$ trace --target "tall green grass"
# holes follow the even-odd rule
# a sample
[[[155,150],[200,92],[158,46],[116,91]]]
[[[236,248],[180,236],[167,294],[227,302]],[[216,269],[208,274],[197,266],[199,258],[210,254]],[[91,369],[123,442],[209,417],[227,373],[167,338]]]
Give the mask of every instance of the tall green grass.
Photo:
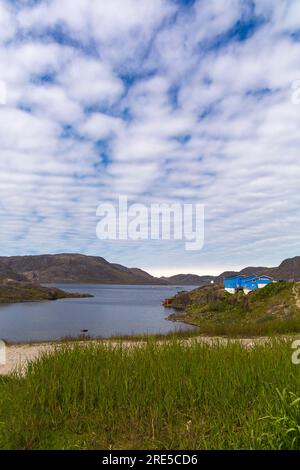
[[[241,449],[300,448],[300,404],[300,367],[291,363],[291,348],[289,342],[275,341],[248,349],[236,343],[207,345],[194,343],[190,346],[183,345],[180,341],[169,341],[161,343],[150,341],[146,344],[133,347],[109,347],[101,345],[69,346],[46,355],[30,365],[25,376],[15,374],[0,380],[0,447],[4,449],[177,449]]]
[[[262,319],[256,323],[252,322],[243,322],[243,320],[231,321],[228,319],[216,321],[207,320],[202,320],[198,323],[195,319],[185,321],[197,327],[196,332],[189,332],[191,337],[200,334],[210,336],[243,337],[268,336],[272,337],[280,335],[294,335],[300,333],[300,319],[294,319],[288,320],[268,318]]]

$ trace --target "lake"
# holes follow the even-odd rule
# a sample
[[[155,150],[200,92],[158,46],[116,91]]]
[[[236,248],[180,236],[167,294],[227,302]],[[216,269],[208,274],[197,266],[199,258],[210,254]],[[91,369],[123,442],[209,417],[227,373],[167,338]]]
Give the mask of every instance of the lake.
[[[54,285],[66,291],[92,294],[94,298],[67,299],[45,302],[33,302],[14,304],[0,304],[0,338],[9,341],[40,341],[58,339],[67,336],[77,336],[81,334],[81,330],[87,329],[89,335],[108,337],[115,335],[125,335],[147,333],[151,334],[158,333],[165,333],[181,329],[192,329],[193,327],[180,323],[176,323],[166,320],[166,316],[174,311],[170,309],[166,309],[162,306],[162,302],[166,297],[171,297],[181,290],[190,290],[196,287],[160,286],[148,286],[108,285],[56,284]]]

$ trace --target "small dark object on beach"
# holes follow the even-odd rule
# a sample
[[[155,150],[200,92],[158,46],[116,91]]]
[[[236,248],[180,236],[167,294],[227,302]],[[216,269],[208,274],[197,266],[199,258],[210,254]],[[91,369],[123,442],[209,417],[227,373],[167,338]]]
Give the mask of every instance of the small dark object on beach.
[[[80,330],[82,333],[87,333],[88,331],[88,329],[84,329]]]

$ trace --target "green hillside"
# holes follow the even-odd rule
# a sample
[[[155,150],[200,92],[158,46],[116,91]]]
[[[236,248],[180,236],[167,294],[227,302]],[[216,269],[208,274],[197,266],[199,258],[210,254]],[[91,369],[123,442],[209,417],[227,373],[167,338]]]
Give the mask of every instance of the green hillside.
[[[42,286],[36,283],[26,282],[19,282],[15,281],[9,282],[3,281],[0,285],[0,303],[14,303],[36,301],[51,300],[55,300],[65,298],[92,297],[86,294],[73,293],[69,293],[57,288],[52,287],[48,287]]]
[[[218,334],[251,334],[249,335],[277,333],[300,332],[300,283],[281,282],[270,285],[246,295],[242,291],[233,295],[228,293],[221,286],[212,286],[196,289],[190,292],[178,293],[172,300],[169,306],[175,308],[177,312],[169,316],[169,320],[177,320],[199,326],[203,333]]]

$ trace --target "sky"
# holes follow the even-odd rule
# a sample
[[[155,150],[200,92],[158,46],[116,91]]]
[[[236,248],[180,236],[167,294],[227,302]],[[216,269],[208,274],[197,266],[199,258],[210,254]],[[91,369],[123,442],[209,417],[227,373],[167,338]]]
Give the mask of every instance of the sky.
[[[15,255],[74,252],[105,257],[109,261],[145,269],[156,275],[169,275],[177,273],[217,274],[227,269],[237,269],[250,265],[276,266],[285,258],[300,255],[300,161],[300,106],[292,102],[293,83],[300,78],[300,5],[298,0],[108,0],[0,0],[0,79],[6,86],[6,104],[0,104],[0,236],[1,255]],[[149,205],[153,203],[205,204],[205,243],[200,251],[186,251],[184,241],[145,240],[141,241],[99,240],[96,236],[97,208],[100,203],[116,203],[118,196],[127,196],[129,201]]]

